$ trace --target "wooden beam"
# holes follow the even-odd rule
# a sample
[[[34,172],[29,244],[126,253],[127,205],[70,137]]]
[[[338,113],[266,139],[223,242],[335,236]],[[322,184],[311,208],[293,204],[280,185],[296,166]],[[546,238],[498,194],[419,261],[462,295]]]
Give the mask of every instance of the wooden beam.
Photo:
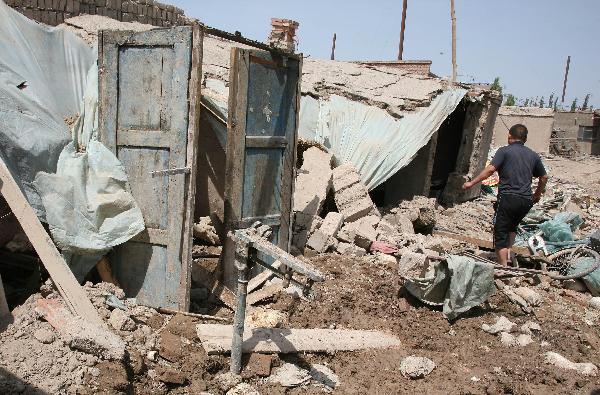
[[[398,60],[402,60],[403,58],[404,41],[405,31],[405,25],[407,9],[407,0],[403,0],[403,6],[401,24],[400,36],[399,49],[398,56]]]
[[[456,51],[456,26],[455,5],[455,1],[451,0],[451,12],[452,34],[452,82],[456,82],[457,74]]]
[[[68,307],[73,313],[80,316],[90,323],[100,325],[104,324],[98,313],[79,284],[30,205],[3,160],[0,157],[0,192],[8,203],[11,209],[38,255]]]
[[[485,249],[494,250],[494,246],[493,241],[486,240],[473,237],[466,236],[454,233],[443,231],[434,230],[433,235],[444,237],[472,244]],[[528,248],[524,247],[513,246],[510,250],[514,252],[523,255],[531,255]]]
[[[335,60],[335,56],[336,38],[336,33],[333,34],[332,44],[331,55],[330,59],[333,60]]]

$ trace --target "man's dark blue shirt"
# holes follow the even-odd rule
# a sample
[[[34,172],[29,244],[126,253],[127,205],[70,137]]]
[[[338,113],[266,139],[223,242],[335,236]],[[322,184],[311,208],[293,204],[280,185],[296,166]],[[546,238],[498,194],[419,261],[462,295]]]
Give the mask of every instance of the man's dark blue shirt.
[[[496,169],[499,175],[499,195],[506,194],[516,195],[528,198],[532,197],[531,185],[532,181],[532,177],[540,177],[546,175],[546,171],[539,155],[526,146],[520,141],[516,141],[506,146],[499,148],[492,160],[491,163]]]

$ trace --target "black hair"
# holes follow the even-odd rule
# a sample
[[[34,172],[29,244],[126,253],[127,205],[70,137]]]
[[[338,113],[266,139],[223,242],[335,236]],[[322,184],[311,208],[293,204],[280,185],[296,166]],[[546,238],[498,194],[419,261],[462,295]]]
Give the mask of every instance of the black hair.
[[[527,127],[525,125],[519,124],[515,124],[510,128],[509,133],[512,138],[524,141],[527,139],[528,131]]]

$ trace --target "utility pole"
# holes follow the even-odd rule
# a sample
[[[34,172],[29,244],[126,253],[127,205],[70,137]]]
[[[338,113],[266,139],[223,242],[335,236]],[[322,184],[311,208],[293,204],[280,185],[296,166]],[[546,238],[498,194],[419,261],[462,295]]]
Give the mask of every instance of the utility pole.
[[[455,4],[455,0],[451,0],[451,11],[452,33],[452,82],[456,82],[457,73],[456,54],[456,27]]]
[[[405,26],[407,7],[407,0],[403,0],[403,6],[401,24],[400,36],[399,49],[398,56],[398,60],[402,60],[403,58],[404,38],[405,30]]]
[[[566,91],[568,76],[570,64],[570,56],[568,56],[566,66],[565,74],[564,78],[562,95],[561,100],[561,104],[564,104],[565,95]]]
[[[334,33],[333,36],[332,44],[331,55],[331,60],[335,60],[335,56],[336,38],[336,33]]]

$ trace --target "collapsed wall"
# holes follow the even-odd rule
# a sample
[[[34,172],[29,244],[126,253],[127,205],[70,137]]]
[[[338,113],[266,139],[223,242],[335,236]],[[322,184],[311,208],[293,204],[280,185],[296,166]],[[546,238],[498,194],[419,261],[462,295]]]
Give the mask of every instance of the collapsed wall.
[[[54,26],[61,24],[67,19],[82,14],[106,16],[119,21],[128,22],[137,22],[166,27],[186,24],[188,20],[181,8],[157,2],[153,0],[5,0],[6,4],[33,20]]]

